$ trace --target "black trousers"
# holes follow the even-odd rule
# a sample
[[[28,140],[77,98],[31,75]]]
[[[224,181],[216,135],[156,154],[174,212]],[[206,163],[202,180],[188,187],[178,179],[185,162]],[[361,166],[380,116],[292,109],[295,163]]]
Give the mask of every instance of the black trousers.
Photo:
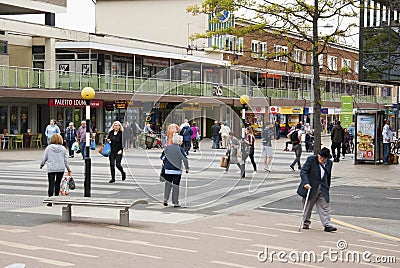
[[[341,148],[341,143],[332,142],[331,148],[333,157],[334,159],[338,159],[340,158]]]
[[[115,179],[115,165],[121,173],[122,177],[124,178],[126,175],[121,164],[122,156],[122,154],[118,155],[120,154],[115,153],[111,153],[109,157],[110,167],[111,173],[111,177],[114,181]]]
[[[62,178],[64,174],[64,172],[50,172],[52,173],[48,173],[48,183],[49,181],[48,195],[49,197],[54,195],[57,196],[59,195],[60,190],[60,186]]]

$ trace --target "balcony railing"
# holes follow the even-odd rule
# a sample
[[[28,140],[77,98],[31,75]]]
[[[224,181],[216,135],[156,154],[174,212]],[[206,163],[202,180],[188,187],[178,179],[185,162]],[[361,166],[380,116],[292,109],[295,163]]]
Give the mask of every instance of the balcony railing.
[[[89,86],[98,92],[131,93],[138,93],[164,95],[201,96],[209,97],[234,98],[246,94],[252,97],[270,97],[274,99],[306,100],[310,100],[311,92],[306,90],[300,90],[269,88],[262,88],[248,85],[228,84],[219,84],[208,82],[163,79],[159,78],[149,78],[114,75],[95,74],[87,75],[79,73],[18,67],[0,66],[0,87],[8,88],[29,89],[55,89],[79,91],[84,87]],[[354,95],[355,102],[368,103],[391,104],[392,100],[392,96],[386,97],[367,95]],[[322,101],[341,102],[341,96],[344,94],[321,91],[321,97]]]

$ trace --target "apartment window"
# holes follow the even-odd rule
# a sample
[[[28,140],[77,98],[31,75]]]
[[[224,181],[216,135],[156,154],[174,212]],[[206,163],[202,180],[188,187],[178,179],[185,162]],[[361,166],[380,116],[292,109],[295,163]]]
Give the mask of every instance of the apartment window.
[[[333,56],[328,56],[328,63],[327,61],[328,65],[328,69],[332,71],[337,71],[337,57]]]
[[[280,61],[281,59],[281,46],[277,45],[274,45],[275,55],[275,56],[274,60],[276,61]]]
[[[257,40],[252,40],[251,45],[251,53],[252,51],[251,56],[253,58],[258,58],[259,56],[259,41]]]
[[[268,58],[267,57],[266,55],[267,51],[267,43],[265,42],[261,42],[260,45],[260,57],[264,59]]]
[[[281,61],[284,62],[288,62],[288,47],[282,46],[281,49],[281,55],[282,53]]]
[[[244,41],[243,37],[239,37],[241,38],[236,38],[236,53],[239,54],[243,54],[243,45]]]
[[[300,55],[301,54],[300,62],[304,64],[308,63],[307,62],[307,52],[305,51],[301,51]]]
[[[224,50],[227,51],[233,52],[234,48],[234,36],[230,35],[226,35],[225,38],[225,43]]]
[[[296,63],[300,63],[301,61],[301,50],[299,49],[294,49],[294,60]]]
[[[324,56],[325,55],[322,54],[318,55],[319,69],[321,71],[323,70],[324,62]]]
[[[8,42],[6,41],[0,40],[0,54],[8,54]]]
[[[357,75],[359,72],[359,61],[355,61],[354,64],[354,71]]]
[[[343,58],[342,61],[342,68],[347,67],[350,71],[351,69],[351,61],[352,60],[348,59]]]

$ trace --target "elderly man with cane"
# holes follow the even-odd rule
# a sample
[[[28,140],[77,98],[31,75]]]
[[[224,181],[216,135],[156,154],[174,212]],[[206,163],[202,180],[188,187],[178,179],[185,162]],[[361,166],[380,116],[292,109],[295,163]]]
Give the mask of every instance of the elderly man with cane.
[[[306,162],[303,166],[300,173],[301,178],[301,182],[296,193],[303,197],[303,204],[304,208],[303,213],[303,229],[308,229],[311,223],[310,219],[313,208],[315,204],[325,232],[332,232],[337,231],[337,228],[333,226],[330,220],[329,192],[331,181],[331,174],[332,164],[330,152],[328,148],[324,148],[319,151],[317,155],[313,155],[308,157]]]

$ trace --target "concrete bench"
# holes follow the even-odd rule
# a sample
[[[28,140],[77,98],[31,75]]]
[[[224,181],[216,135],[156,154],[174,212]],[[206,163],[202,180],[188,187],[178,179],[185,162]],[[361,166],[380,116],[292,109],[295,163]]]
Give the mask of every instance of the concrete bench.
[[[124,226],[129,226],[129,209],[135,205],[144,204],[148,204],[148,201],[144,199],[135,200],[127,199],[98,198],[85,197],[59,196],[54,196],[44,199],[43,203],[49,204],[48,203],[59,205],[67,205],[62,208],[62,220],[70,222],[72,220],[71,213],[71,206],[90,206],[105,207],[109,207],[124,208],[120,212],[120,216],[119,225]]]

